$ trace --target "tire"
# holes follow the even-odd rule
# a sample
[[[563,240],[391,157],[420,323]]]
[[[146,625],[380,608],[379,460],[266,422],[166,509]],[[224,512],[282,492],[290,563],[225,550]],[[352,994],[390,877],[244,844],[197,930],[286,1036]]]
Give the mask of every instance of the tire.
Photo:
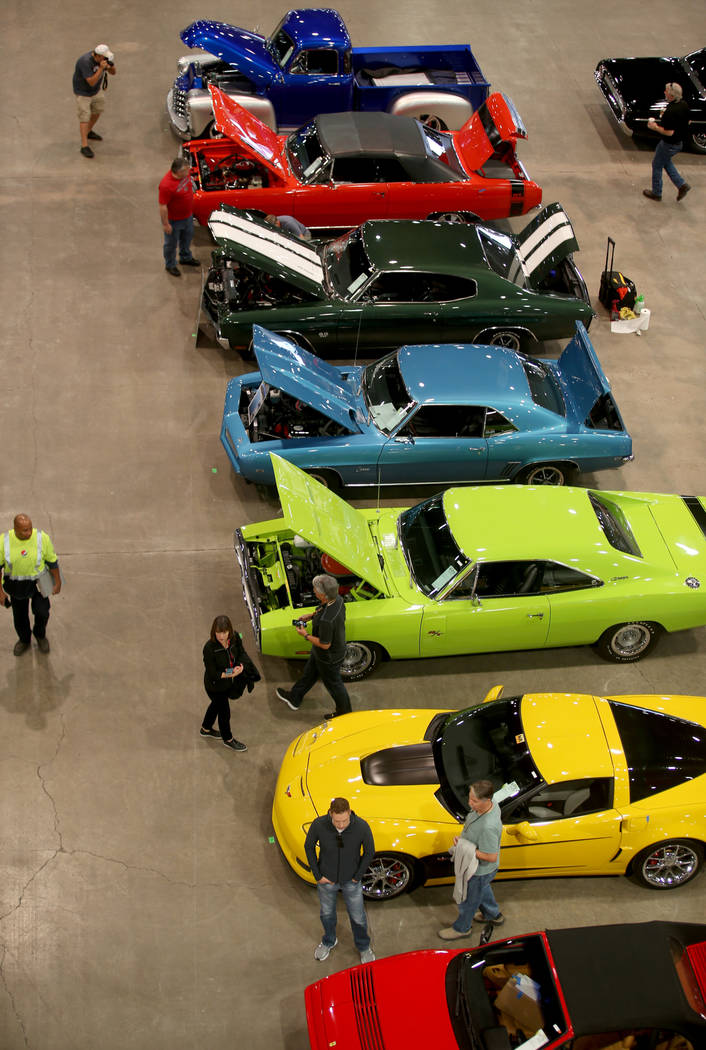
[[[438,116],[438,115],[430,113],[419,114],[418,120],[423,124],[433,130],[442,131],[447,131],[447,126],[443,119]]]
[[[518,473],[516,480],[519,484],[534,485],[549,485],[562,486],[568,483],[571,472],[566,465],[548,463],[531,465]]]
[[[366,641],[349,641],[346,645],[343,662],[341,669],[341,676],[344,682],[352,682],[361,680],[369,676],[381,660],[383,653],[382,648],[375,643]]]
[[[661,629],[657,624],[641,621],[634,621],[614,625],[603,633],[596,644],[596,649],[603,658],[618,663],[627,663],[636,661],[649,653],[656,643]]]
[[[318,356],[313,346],[305,336],[298,332],[283,331],[279,333],[287,338],[301,348],[307,351],[313,355]]]
[[[417,868],[413,859],[405,855],[390,853],[381,853],[375,855],[370,865],[362,876],[363,896],[368,900],[381,901],[393,899],[411,890],[415,884],[417,875]]]
[[[631,876],[640,884],[650,889],[661,890],[673,889],[684,885],[695,877],[702,865],[704,855],[703,846],[699,843],[684,839],[675,839],[650,846],[640,852],[634,860],[631,870]]]
[[[478,337],[475,342],[504,347],[512,350],[516,352],[521,352],[523,343],[522,336],[516,331],[509,329],[499,329],[487,334],[489,338]],[[485,336],[485,333],[480,334]]]
[[[698,154],[706,154],[706,131],[702,132],[692,133],[690,144],[691,151]]]
[[[479,222],[480,218],[476,213],[463,211],[464,212],[438,212],[430,213],[427,217],[427,221],[436,221],[470,225]]]
[[[305,471],[309,476],[333,492],[338,492],[342,486],[341,480],[339,476],[335,471],[325,470],[324,469],[318,470],[314,469]]]

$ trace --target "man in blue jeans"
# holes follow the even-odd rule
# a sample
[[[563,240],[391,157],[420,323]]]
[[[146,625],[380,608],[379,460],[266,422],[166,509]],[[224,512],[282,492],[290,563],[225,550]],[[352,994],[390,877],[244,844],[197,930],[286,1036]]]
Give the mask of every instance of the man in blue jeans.
[[[653,116],[648,119],[647,126],[651,131],[659,133],[661,137],[656,147],[652,164],[652,188],[643,190],[643,195],[652,200],[662,201],[662,172],[665,171],[677,189],[677,202],[681,201],[691,188],[678,171],[673,163],[673,157],[682,150],[684,142],[689,134],[689,106],[683,99],[682,85],[668,82],[665,86],[665,97],[668,103],[659,122]]]
[[[309,866],[316,880],[320,904],[320,916],[324,932],[321,942],[314,951],[314,958],[319,961],[326,960],[337,943],[336,929],[337,917],[336,913],[338,893],[342,893],[348,913],[354,941],[362,963],[374,961],[375,956],[371,948],[364,905],[361,878],[373,859],[375,847],[371,830],[368,823],[351,811],[348,799],[337,797],[332,800],[328,813],[315,819],[310,827],[305,840],[305,850]]]
[[[471,935],[473,920],[498,926],[504,924],[504,917],[500,911],[490,885],[498,869],[502,825],[499,805],[493,800],[493,784],[487,780],[479,780],[470,786],[468,799],[469,811],[460,836],[475,845],[478,864],[475,874],[468,880],[465,899],[459,904],[459,914],[452,926],[439,931],[439,937],[444,940],[451,940]]]
[[[201,264],[191,254],[191,244],[193,236],[193,189],[190,174],[190,163],[184,156],[179,156],[172,163],[170,169],[159,184],[159,211],[164,233],[163,252],[166,272],[175,277],[180,277],[181,273],[176,264],[177,246],[179,250],[179,261],[182,266],[196,267]]]

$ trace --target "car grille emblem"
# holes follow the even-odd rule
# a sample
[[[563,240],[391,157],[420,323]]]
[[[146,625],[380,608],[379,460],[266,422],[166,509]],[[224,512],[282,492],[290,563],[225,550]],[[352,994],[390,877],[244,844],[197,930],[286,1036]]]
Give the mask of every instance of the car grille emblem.
[[[700,581],[696,578],[692,576],[688,576],[685,580],[686,585],[693,589],[698,589],[700,586]]]

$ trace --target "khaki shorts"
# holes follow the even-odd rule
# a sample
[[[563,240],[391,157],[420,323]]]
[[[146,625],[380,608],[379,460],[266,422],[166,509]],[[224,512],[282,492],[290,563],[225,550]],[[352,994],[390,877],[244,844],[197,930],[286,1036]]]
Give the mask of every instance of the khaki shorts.
[[[78,117],[80,123],[86,123],[90,122],[91,117],[99,115],[104,110],[105,104],[105,100],[100,95],[90,96],[91,97],[75,95]]]

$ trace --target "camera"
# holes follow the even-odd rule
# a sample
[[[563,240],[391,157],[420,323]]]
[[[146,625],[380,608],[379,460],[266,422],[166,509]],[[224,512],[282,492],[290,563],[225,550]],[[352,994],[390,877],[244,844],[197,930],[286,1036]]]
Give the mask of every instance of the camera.
[[[292,620],[292,625],[297,628],[306,626],[307,621],[302,618],[297,618]]]

